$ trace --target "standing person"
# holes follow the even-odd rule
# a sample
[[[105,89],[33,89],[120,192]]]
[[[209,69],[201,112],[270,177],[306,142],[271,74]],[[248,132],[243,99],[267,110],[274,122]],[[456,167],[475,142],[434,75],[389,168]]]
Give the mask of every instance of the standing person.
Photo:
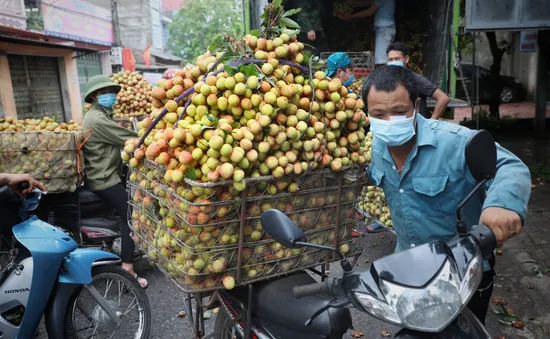
[[[333,78],[337,78],[341,80],[343,85],[347,87],[351,85],[355,79],[353,72],[353,64],[351,58],[345,53],[341,52],[337,52],[330,55],[327,60],[327,67],[326,76]]]
[[[363,96],[367,102],[370,130],[374,135],[372,146],[372,160],[367,171],[370,181],[383,189],[388,201],[397,238],[396,251],[405,250],[434,240],[450,241],[456,234],[456,207],[473,189],[477,183],[468,169],[465,158],[465,147],[468,139],[475,131],[449,122],[428,120],[417,113],[419,102],[415,77],[412,71],[395,65],[377,69],[369,76],[363,90]],[[531,177],[528,167],[513,154],[497,144],[497,169],[495,177],[484,186],[488,193],[480,192],[471,199],[462,211],[466,225],[482,224],[488,226],[494,233],[499,247],[509,238],[519,233],[527,215],[527,206],[531,191]],[[494,254],[489,261],[484,262],[483,280],[467,307],[484,323],[493,288],[494,266]]]
[[[313,46],[316,50],[313,51],[315,55],[319,56],[321,52],[327,52],[329,49],[322,27],[321,13],[322,11],[322,2],[317,0],[292,0],[284,2],[285,8],[301,8],[301,11],[296,16],[296,20],[300,28],[300,32],[298,36],[298,40],[306,44],[306,48],[310,49],[308,45]]]
[[[375,63],[377,67],[387,64],[387,56],[386,49],[393,41],[396,35],[395,16],[395,0],[368,0],[364,3],[369,6],[367,9],[350,15],[341,17],[343,20],[351,20],[369,17],[374,15],[374,24],[376,37],[375,46]]]
[[[85,102],[92,104],[91,108],[84,117],[82,129],[86,131],[91,130],[92,134],[85,144],[83,149],[86,173],[85,186],[99,196],[116,211],[123,223],[121,233],[121,251],[122,267],[136,278],[144,289],[147,285],[147,280],[138,277],[134,270],[133,262],[135,245],[130,235],[130,229],[128,223],[128,198],[126,190],[120,179],[120,172],[122,167],[121,150],[128,139],[138,137],[136,133],[115,123],[112,118],[113,113],[112,108],[116,101],[116,95],[120,90],[120,86],[112,81],[107,76],[99,75],[91,78],[86,86]]]
[[[426,118],[438,119],[442,117],[451,98],[444,92],[431,83],[428,79],[421,75],[413,72],[413,73],[416,78],[418,88],[417,88],[420,99],[419,113]],[[388,65],[392,65],[406,67],[409,61],[408,49],[406,45],[400,42],[394,42],[388,46],[387,51],[388,61]],[[428,110],[427,103],[428,97],[432,98],[437,102],[432,115]]]

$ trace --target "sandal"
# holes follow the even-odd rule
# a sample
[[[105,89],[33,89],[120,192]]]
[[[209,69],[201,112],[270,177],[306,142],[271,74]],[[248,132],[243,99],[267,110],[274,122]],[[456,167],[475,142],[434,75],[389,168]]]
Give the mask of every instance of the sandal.
[[[137,273],[134,273],[134,277],[138,282],[143,289],[145,289],[148,285],[148,281],[146,279],[139,277],[138,277]]]
[[[366,232],[369,233],[378,233],[383,232],[388,230],[383,226],[376,222],[375,222],[366,227]]]

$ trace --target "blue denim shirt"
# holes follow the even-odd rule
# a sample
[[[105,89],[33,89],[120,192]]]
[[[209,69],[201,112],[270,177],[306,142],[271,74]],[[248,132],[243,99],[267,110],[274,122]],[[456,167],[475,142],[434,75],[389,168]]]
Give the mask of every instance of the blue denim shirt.
[[[374,23],[374,27],[387,27],[395,25],[395,0],[375,0],[374,3],[379,6],[375,14]]]
[[[372,145],[372,160],[367,171],[372,182],[384,190],[391,212],[392,222],[398,239],[396,251],[405,250],[435,240],[450,241],[456,233],[456,207],[477,184],[468,169],[465,160],[465,147],[468,139],[475,131],[453,123],[426,119],[417,114],[416,143],[405,162],[402,175],[399,175],[388,148],[374,138]],[[463,218],[469,226],[478,224],[482,209],[489,207],[500,207],[517,212],[524,222],[527,212],[527,205],[531,190],[531,179],[529,170],[524,163],[513,154],[497,144],[497,172],[495,178],[486,184],[487,196],[484,191],[472,198],[463,210]]]

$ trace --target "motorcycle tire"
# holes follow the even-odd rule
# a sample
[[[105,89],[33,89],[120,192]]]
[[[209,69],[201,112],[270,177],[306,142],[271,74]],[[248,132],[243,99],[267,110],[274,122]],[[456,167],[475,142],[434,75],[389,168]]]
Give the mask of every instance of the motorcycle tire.
[[[146,339],[150,337],[151,323],[151,311],[148,299],[146,293],[139,283],[131,274],[124,270],[119,266],[113,265],[97,266],[92,269],[92,284],[103,279],[109,279],[116,280],[124,285],[128,289],[126,293],[132,293],[134,298],[131,303],[132,306],[136,300],[140,313],[138,318],[143,319],[143,325],[131,338],[138,339]],[[90,301],[88,302],[80,302],[81,293],[87,293],[83,286],[75,291],[71,299],[65,317],[65,338],[69,339],[92,338],[102,339],[103,338],[111,338],[113,333],[106,333],[105,336],[85,335],[78,335],[82,330],[77,330],[75,324],[75,312],[77,309],[83,313],[80,306],[86,306],[89,310],[91,307],[89,302],[93,302],[96,306],[92,308],[88,319],[92,318],[100,319],[109,321],[110,320],[103,310],[91,297],[85,299]],[[106,298],[107,292],[102,290],[97,291],[105,298],[110,305],[116,308],[116,300],[110,300]],[[118,338],[129,338],[131,336],[119,335],[114,336]],[[120,294],[126,290],[120,291],[120,286],[118,286],[119,294],[119,307],[120,305]],[[113,290],[118,288],[113,282],[110,286],[113,285]],[[127,313],[125,307],[121,307],[121,310]],[[123,313],[116,309],[114,310],[118,313]],[[115,327],[115,331],[119,329]],[[88,324],[89,328],[92,325]]]

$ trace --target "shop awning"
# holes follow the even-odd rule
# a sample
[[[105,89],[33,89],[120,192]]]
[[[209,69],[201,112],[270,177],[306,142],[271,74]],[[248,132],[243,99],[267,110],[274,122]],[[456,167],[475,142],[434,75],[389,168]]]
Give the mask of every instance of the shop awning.
[[[98,52],[103,51],[109,51],[112,47],[76,41],[63,39],[49,36],[39,32],[22,30],[4,26],[0,26],[0,41],[6,41],[19,44],[60,48],[82,51],[94,51]]]

